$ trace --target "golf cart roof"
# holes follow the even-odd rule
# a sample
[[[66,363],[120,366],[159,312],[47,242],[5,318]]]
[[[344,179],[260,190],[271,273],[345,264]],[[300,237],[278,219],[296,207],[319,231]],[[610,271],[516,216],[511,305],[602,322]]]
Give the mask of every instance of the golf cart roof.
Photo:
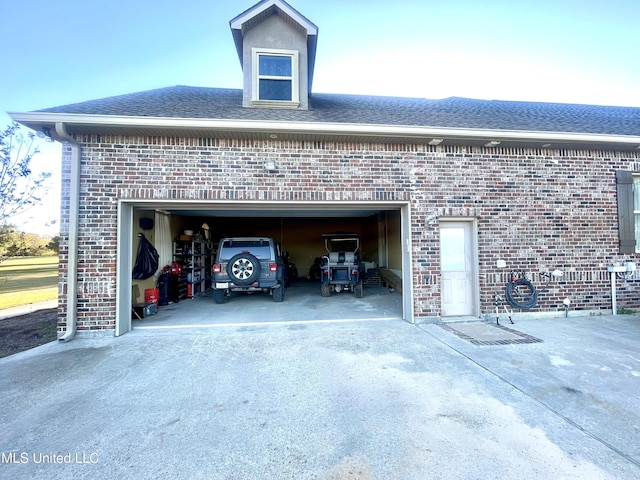
[[[326,233],[322,234],[322,237],[326,239],[358,239],[360,235],[357,233],[343,233],[337,232],[335,233]]]

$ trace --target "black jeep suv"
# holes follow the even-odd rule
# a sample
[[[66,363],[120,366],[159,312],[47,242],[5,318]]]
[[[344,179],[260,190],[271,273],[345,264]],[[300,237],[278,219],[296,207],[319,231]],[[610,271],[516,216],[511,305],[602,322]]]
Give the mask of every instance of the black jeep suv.
[[[240,237],[238,238],[225,238],[220,241],[213,270],[213,296],[216,303],[221,304],[227,300],[231,292],[270,292],[274,302],[283,302],[286,279],[286,261],[280,244],[272,238],[260,237]]]

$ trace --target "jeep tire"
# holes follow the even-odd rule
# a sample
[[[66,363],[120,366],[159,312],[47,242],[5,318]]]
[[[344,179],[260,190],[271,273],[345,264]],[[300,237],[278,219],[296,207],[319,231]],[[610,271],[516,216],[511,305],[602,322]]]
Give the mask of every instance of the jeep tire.
[[[259,278],[261,269],[259,260],[252,254],[243,252],[235,255],[229,261],[227,267],[227,272],[229,276],[236,285],[249,285],[256,281]]]
[[[274,302],[283,302],[284,300],[284,293],[285,288],[282,282],[279,282],[278,286],[272,289],[272,297]]]
[[[225,294],[225,291],[223,290],[214,289],[213,292],[213,297],[216,304],[222,304],[226,302],[227,298]]]

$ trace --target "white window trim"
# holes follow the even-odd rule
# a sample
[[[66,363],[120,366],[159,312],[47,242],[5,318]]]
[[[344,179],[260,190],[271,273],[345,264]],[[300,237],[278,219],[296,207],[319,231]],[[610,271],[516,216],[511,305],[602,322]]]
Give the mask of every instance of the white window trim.
[[[252,100],[251,102],[253,106],[262,106],[276,108],[296,108],[300,105],[299,98],[299,69],[298,52],[292,50],[270,49],[266,49],[252,48]],[[271,78],[269,77],[260,77],[259,72],[259,63],[258,61],[259,55],[268,55],[287,56],[292,59],[292,74],[291,78],[292,86],[292,101],[270,100],[263,100],[259,98],[259,82],[260,78]],[[285,77],[276,77],[281,79]]]
[[[635,172],[632,176],[634,181],[633,187],[634,195],[636,192],[636,184],[640,183],[640,174],[636,173]],[[635,198],[634,200],[634,211],[633,209],[634,217],[634,226],[637,225],[635,220],[640,214],[640,210],[636,209],[635,208]],[[640,253],[640,242],[636,241],[636,253]],[[638,231],[635,231],[635,236],[637,240],[638,238]],[[640,187],[638,190],[640,191]]]

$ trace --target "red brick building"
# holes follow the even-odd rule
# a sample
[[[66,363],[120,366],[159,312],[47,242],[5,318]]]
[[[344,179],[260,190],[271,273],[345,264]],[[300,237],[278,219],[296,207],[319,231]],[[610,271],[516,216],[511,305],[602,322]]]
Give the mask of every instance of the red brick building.
[[[246,233],[278,237],[304,277],[316,252],[322,253],[321,232],[349,229],[362,234],[364,260],[397,276],[402,283],[403,317],[410,322],[433,321],[443,317],[481,317],[493,312],[495,292],[503,291],[510,270],[526,270],[535,284],[541,281],[540,273],[558,269],[565,273],[539,300],[532,312],[543,315],[563,312],[563,300],[570,299],[572,312],[604,313],[612,309],[610,265],[637,261],[640,209],[635,172],[640,172],[640,108],[475,100],[455,97],[441,100],[312,93],[317,27],[283,0],[264,0],[229,22],[245,76],[242,90],[176,86],[13,115],[14,120],[64,143],[59,329],[68,339],[77,331],[122,335],[131,328],[132,284],[141,290],[153,286],[153,278],[141,283],[131,279],[141,218],[154,217],[155,226],[144,234],[157,246],[162,244],[161,264],[172,262],[166,250],[182,231],[208,223],[214,240],[224,235]],[[635,273],[616,275],[618,308],[640,308],[640,287]]]

